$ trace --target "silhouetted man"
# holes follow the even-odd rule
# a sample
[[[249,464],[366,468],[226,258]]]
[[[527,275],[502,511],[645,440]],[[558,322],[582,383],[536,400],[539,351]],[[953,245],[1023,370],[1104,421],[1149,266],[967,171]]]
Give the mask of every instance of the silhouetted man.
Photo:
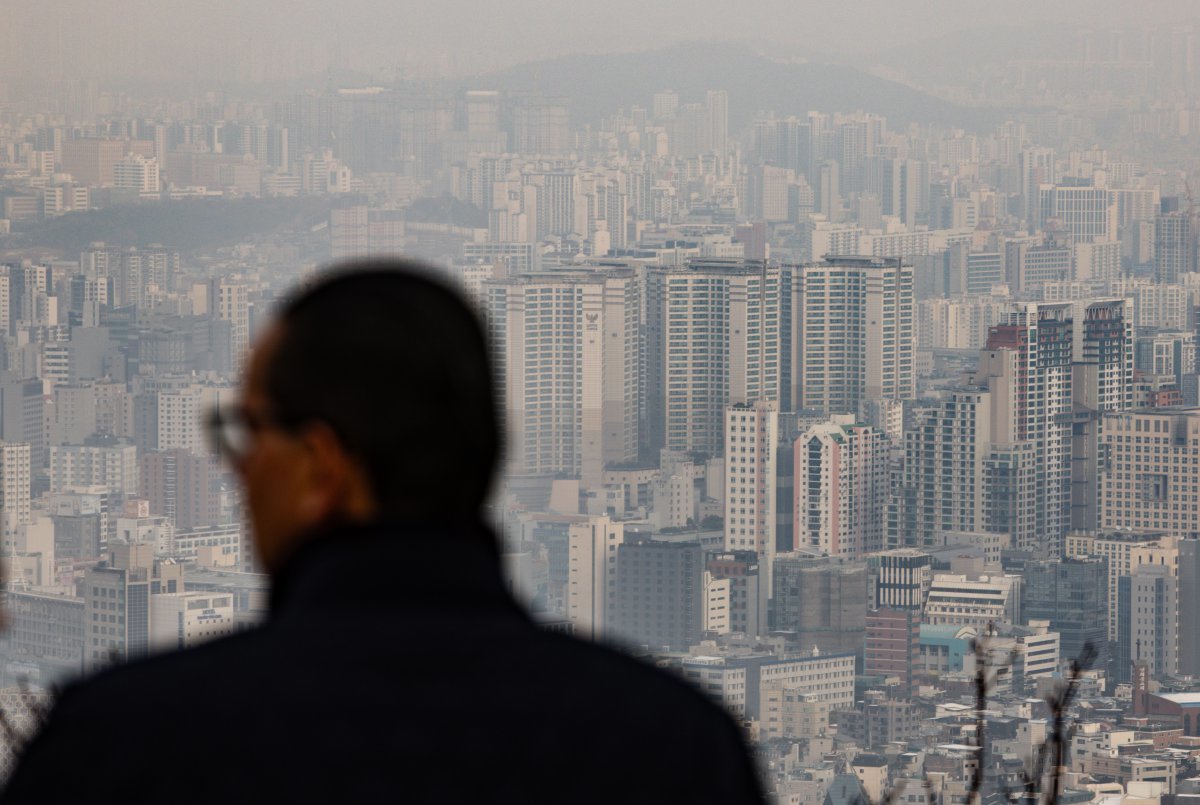
[[[110,670],[67,691],[20,761],[4,802],[303,802],[738,803],[760,801],[758,786],[735,723],[690,686],[631,658],[536,628],[505,591],[495,539],[479,518],[499,453],[498,418],[483,330],[458,296],[396,262],[352,266],[291,299],[252,356],[240,407],[214,420],[214,433],[244,482],[258,556],[273,580],[270,615],[264,626],[199,647]]]

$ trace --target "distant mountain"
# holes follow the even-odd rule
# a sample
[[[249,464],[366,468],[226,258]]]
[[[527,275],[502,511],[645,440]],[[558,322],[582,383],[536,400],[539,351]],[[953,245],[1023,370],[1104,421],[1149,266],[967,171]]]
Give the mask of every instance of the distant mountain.
[[[850,66],[818,63],[787,63],[766,58],[747,47],[733,44],[693,43],[651,52],[597,55],[575,55],[519,65],[462,84],[471,88],[534,92],[570,97],[577,123],[594,122],[618,109],[637,104],[649,108],[654,93],[668,88],[678,92],[682,103],[702,101],[708,89],[723,89],[729,92],[730,126],[735,131],[749,124],[758,111],[773,111],[780,115],[803,115],[812,110],[835,112],[869,111],[885,115],[892,126],[916,122],[978,129],[992,126],[992,112],[958,106],[900,84],[869,75]]]

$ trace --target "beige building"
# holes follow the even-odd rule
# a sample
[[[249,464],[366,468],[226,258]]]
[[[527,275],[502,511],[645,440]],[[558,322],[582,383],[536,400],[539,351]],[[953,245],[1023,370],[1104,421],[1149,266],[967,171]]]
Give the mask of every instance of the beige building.
[[[1020,619],[1020,577],[1008,575],[980,575],[951,573],[934,575],[927,598],[924,613],[924,622],[933,625],[971,626],[981,633],[987,631],[992,624],[1017,623]]]
[[[1175,538],[1163,532],[1146,532],[1137,533],[1110,531],[1104,531],[1095,534],[1079,533],[1067,535],[1065,552],[1067,556],[1100,556],[1106,558],[1108,577],[1108,639],[1115,642],[1118,638],[1118,616],[1121,600],[1119,579],[1124,576],[1132,576],[1140,566],[1159,565],[1169,568],[1172,576],[1178,577],[1178,546]]]
[[[727,708],[736,718],[758,720],[761,738],[817,735],[828,725],[828,714],[833,709],[852,706],[854,694],[854,654],[815,654],[811,656],[783,658],[766,655],[740,656],[692,656],[683,661],[683,675]]]
[[[1200,536],[1200,409],[1146,410],[1107,414],[1101,421],[1099,439],[1105,462],[1099,478],[1100,528],[1139,532],[1159,532],[1178,537]]]
[[[202,592],[188,593],[164,593],[151,595],[150,636],[150,647],[152,651],[164,651],[188,648],[213,639],[232,634],[234,630],[234,616],[233,599],[231,595]]]
[[[725,411],[725,550],[751,550],[774,557],[776,543],[776,474],[778,431],[778,407],[775,402],[759,400],[751,403],[733,405]]]
[[[598,516],[570,524],[568,534],[568,587],[566,595],[567,617],[574,625],[576,635],[584,639],[597,640],[604,637],[607,626],[607,616],[615,595],[617,547],[624,543],[624,527],[622,523],[612,521],[606,516]]]
[[[8,555],[14,551],[22,529],[31,522],[31,447],[28,443],[0,442],[0,534],[3,554]]]

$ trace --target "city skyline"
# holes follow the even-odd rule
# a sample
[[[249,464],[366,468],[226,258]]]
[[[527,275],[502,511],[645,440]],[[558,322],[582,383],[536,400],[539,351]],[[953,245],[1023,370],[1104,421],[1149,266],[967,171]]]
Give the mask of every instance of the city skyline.
[[[902,797],[906,805],[1006,805],[1022,787],[1062,783],[1075,805],[1173,805],[1200,790],[1200,204],[1200,27],[1182,2],[940,3],[917,10],[882,2],[666,6],[569,4],[547,11],[523,0],[500,11],[351,2],[335,11],[313,4],[103,3],[15,7],[0,65],[0,536],[10,628],[0,636],[0,705],[115,665],[249,631],[269,617],[270,578],[258,557],[238,472],[215,453],[210,424],[232,445],[249,355],[289,296],[346,261],[395,259],[459,293],[484,326],[507,450],[480,519],[498,541],[504,588],[539,628],[618,648],[702,688],[739,722],[775,803],[840,805]],[[466,572],[452,552],[353,581],[382,597],[414,580],[452,593]],[[1060,715],[1075,726],[1063,767],[1027,783]],[[0,777],[12,767],[15,743],[0,738]]]

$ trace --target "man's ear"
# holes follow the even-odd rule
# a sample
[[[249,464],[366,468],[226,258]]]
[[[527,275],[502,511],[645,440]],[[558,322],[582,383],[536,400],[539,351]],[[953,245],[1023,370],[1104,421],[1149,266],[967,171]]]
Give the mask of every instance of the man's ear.
[[[359,459],[348,451],[336,433],[328,424],[319,421],[310,424],[304,432],[305,457],[309,464],[305,472],[309,499],[305,501],[305,515],[321,521],[338,514],[350,520],[367,520],[375,515],[375,506],[366,471]]]

